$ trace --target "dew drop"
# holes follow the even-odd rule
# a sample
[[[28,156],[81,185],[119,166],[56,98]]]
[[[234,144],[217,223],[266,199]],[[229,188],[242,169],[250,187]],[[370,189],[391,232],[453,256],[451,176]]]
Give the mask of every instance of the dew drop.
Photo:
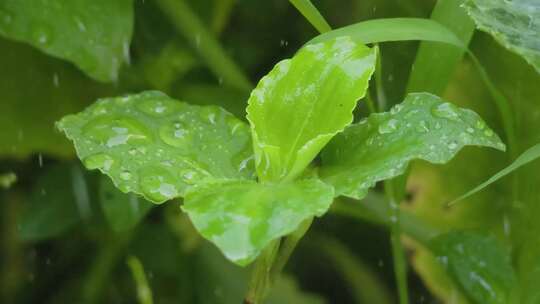
[[[378,129],[379,133],[382,134],[387,134],[395,132],[398,128],[398,124],[399,124],[398,120],[394,119],[389,119],[381,124]]]
[[[131,180],[132,176],[132,174],[128,171],[122,171],[119,176],[120,176],[120,178],[126,181]]]
[[[451,103],[445,102],[446,103],[439,104],[433,107],[432,110],[432,114],[437,117],[444,118],[455,121],[459,121],[459,112],[457,107]]]
[[[494,134],[492,130],[488,129],[487,128],[484,132],[484,135],[488,137],[494,136],[492,135]]]
[[[485,124],[483,121],[479,120],[477,120],[476,123],[476,125],[475,125],[477,129],[482,130],[484,129],[486,125]]]
[[[101,116],[87,123],[83,128],[83,134],[92,140],[105,145],[109,148],[126,144],[137,145],[148,144],[151,140],[151,135],[144,125],[133,119],[125,117]]]
[[[153,92],[145,92],[136,97],[141,100],[137,102],[136,106],[138,110],[150,116],[155,117],[162,117],[170,115],[177,111],[180,105],[181,104],[171,99],[167,96],[161,93],[157,94]],[[150,93],[146,95],[141,95],[146,93]]]
[[[52,42],[53,38],[52,32],[49,27],[42,25],[38,26],[36,26],[32,32],[32,38],[35,42],[36,43],[40,45],[47,46]]]
[[[403,105],[399,104],[397,104],[393,107],[392,107],[390,111],[392,115],[394,115],[398,113],[403,109]]]
[[[104,153],[98,153],[84,158],[83,162],[86,168],[91,169],[89,170],[97,169],[101,169],[105,171],[109,171],[114,163],[114,159],[110,156]]]
[[[466,130],[467,132],[472,134],[473,132],[474,134],[474,129],[470,127],[469,126]]]
[[[417,125],[416,130],[417,132],[421,133],[425,133],[429,132],[429,128],[427,122],[423,120]]]
[[[458,147],[458,143],[454,141],[452,141],[448,144],[448,148],[452,150],[454,150]]]
[[[175,185],[175,179],[171,173],[168,170],[161,166],[150,166],[142,169],[140,172],[141,179],[140,180],[141,189],[144,195],[151,200],[157,202],[163,202],[178,196],[178,191]]]
[[[174,147],[185,147],[189,145],[192,141],[192,135],[188,128],[186,128],[185,124],[179,121],[175,121],[167,124],[161,127],[159,131],[160,138],[167,144]]]

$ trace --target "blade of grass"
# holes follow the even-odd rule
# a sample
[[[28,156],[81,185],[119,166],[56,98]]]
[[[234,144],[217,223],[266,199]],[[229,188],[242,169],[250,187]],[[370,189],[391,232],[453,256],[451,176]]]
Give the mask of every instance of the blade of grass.
[[[325,19],[320,13],[316,7],[312,4],[310,0],[289,0],[290,2],[320,33],[324,33],[331,30],[330,26]]]
[[[407,92],[417,92],[426,91],[437,95],[441,95],[446,87],[457,65],[461,60],[466,50],[461,48],[450,47],[444,44],[425,41],[421,43],[415,58],[414,67],[411,72],[408,83]],[[468,45],[471,39],[475,29],[474,23],[460,6],[463,1],[459,0],[438,0],[431,14],[431,20],[438,22],[454,33],[456,37],[462,41],[463,45]]]
[[[310,40],[307,44],[312,44],[342,36],[349,36],[365,44],[394,41],[421,40],[439,42],[453,45],[464,50],[466,47],[456,35],[438,22],[432,20],[419,18],[386,18],[384,19],[377,19],[360,22],[324,33]]]
[[[137,296],[140,304],[153,304],[151,287],[150,289],[144,270],[143,266],[139,259],[134,256],[129,256],[127,260],[127,264],[131,272],[136,284],[137,292]]]
[[[249,80],[241,70],[226,53],[217,40],[206,28],[198,17],[191,9],[184,0],[157,0],[156,2],[160,8],[179,32],[183,35],[208,66],[213,73],[226,84],[232,87],[245,91],[250,91],[253,87]]]
[[[215,0],[214,3],[213,14],[211,26],[212,32],[217,35],[219,35],[223,31],[229,20],[231,15],[232,10],[234,6],[237,2],[237,0]]]
[[[524,165],[533,161],[540,158],[540,143],[530,148],[520,155],[513,163],[497,173],[483,183],[466,193],[450,202],[449,205],[452,205],[482,190],[491,184],[518,169]]]

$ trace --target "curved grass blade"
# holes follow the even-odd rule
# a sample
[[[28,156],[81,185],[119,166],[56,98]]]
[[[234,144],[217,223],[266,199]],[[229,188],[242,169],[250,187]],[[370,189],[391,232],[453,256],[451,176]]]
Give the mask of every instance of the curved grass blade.
[[[383,19],[377,19],[360,22],[324,33],[310,40],[307,44],[312,44],[321,42],[343,36],[348,36],[364,44],[394,41],[418,40],[431,41],[445,43],[464,49],[466,48],[462,41],[452,32],[438,22],[429,19],[415,18],[387,18]]]
[[[295,6],[302,15],[321,33],[327,32],[331,30],[331,27],[320,13],[316,7],[312,4],[310,0],[289,0],[291,4]]]
[[[478,192],[482,190],[491,184],[518,169],[522,166],[539,158],[540,158],[540,144],[537,144],[527,150],[518,157],[513,163],[496,174],[480,185],[449,203],[450,206]]]
[[[133,256],[129,256],[127,259],[127,264],[135,281],[136,285],[137,293],[137,297],[140,304],[153,304],[152,292],[145,274],[143,266],[141,262],[137,257]]]

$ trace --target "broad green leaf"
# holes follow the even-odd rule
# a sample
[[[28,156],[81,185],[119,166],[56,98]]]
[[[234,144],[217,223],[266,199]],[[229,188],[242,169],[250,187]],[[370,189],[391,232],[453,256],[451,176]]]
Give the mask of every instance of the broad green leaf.
[[[291,59],[284,60],[277,64],[271,72],[261,79],[257,87],[252,92],[248,102],[247,117],[251,124],[256,163],[258,175],[261,180],[290,180],[298,176],[332,137],[353,121],[352,112],[358,100],[365,95],[369,79],[374,70],[377,50],[355,43],[347,36],[310,45],[303,48]]]
[[[0,188],[7,189],[11,187],[17,181],[17,177],[15,173],[11,172],[7,173],[0,174]]]
[[[104,176],[100,178],[99,199],[106,218],[112,229],[117,232],[124,232],[130,230],[138,224],[150,210],[153,206],[153,204],[145,200],[140,198],[133,193],[125,194],[117,190],[113,183],[106,177]]]
[[[295,6],[300,13],[321,33],[326,32],[331,30],[331,28],[324,18],[315,6],[314,6],[310,0],[289,0],[291,4]]]
[[[535,67],[536,71],[540,73],[540,5],[537,0],[516,0],[512,1],[498,0],[469,0],[465,2],[465,7],[475,22],[479,29],[492,35],[497,41],[510,50],[522,56],[528,62]]]
[[[254,260],[261,251],[273,240],[293,232],[299,225],[303,221],[314,216],[322,216],[328,209],[333,199],[333,188],[318,180],[312,179],[277,184],[269,183],[260,184],[253,181],[235,181],[219,184],[208,184],[196,187],[186,195],[183,210],[187,212],[197,230],[220,249],[228,259],[240,265],[246,265]]]
[[[389,18],[385,19],[377,19],[365,21],[340,28],[331,31],[320,35],[308,42],[308,44],[313,44],[335,39],[338,37],[348,36],[354,40],[364,44],[394,41],[417,40],[439,42],[453,45],[460,48],[465,49],[466,47],[460,39],[451,31],[439,23],[433,20],[417,18]]]
[[[0,112],[3,116],[0,120],[0,129],[5,131],[0,133],[0,155],[4,157],[23,159],[33,154],[38,153],[56,157],[72,157],[74,153],[68,140],[56,131],[54,127],[54,122],[69,113],[80,111],[92,101],[100,96],[114,94],[108,85],[99,84],[89,79],[69,63],[48,56],[29,46],[19,43],[0,38],[0,66],[3,74],[8,75],[0,80]]]
[[[67,231],[81,221],[81,216],[84,211],[80,209],[85,207],[77,204],[77,191],[75,181],[73,167],[62,165],[58,165],[49,169],[39,177],[31,192],[18,220],[18,233],[20,238],[26,241],[38,241],[56,237]]]
[[[484,146],[504,150],[505,146],[494,133],[477,114],[470,110],[462,109],[435,96],[427,93],[414,93],[408,95],[404,102],[393,107],[390,112],[373,114],[366,119],[349,127],[342,133],[335,137],[323,151],[322,156],[323,165],[319,173],[324,181],[336,187],[336,194],[361,199],[376,182],[392,178],[403,173],[410,160],[420,159],[439,164],[448,162],[463,147],[469,145]]]
[[[131,39],[133,24],[133,17],[132,0],[76,0],[72,1],[52,0],[44,1],[22,0],[3,0],[0,4],[0,34],[11,39],[27,43],[50,55],[67,60],[76,64],[79,68],[92,77],[101,81],[116,81],[122,62],[129,62],[129,44]]]
[[[495,238],[469,232],[449,232],[449,233],[441,235],[432,240],[430,246],[439,261],[447,270],[474,303],[483,304],[508,304],[511,291],[516,280],[516,276],[512,266],[510,254]]]
[[[69,139],[73,141],[78,155],[88,169],[98,169],[112,179],[116,187],[125,193],[130,192],[142,195],[148,200],[157,203],[181,196],[194,184],[219,180],[240,179],[250,179],[254,177],[250,136],[247,125],[219,107],[211,106],[200,107],[177,101],[160,92],[150,91],[124,97],[101,99],[81,113],[64,117],[58,124],[58,128],[63,131]]]
[[[540,158],[540,143],[527,150],[518,157],[512,164],[500,171],[496,174],[483,183],[466,193],[456,199],[449,204],[455,203],[468,197],[482,190],[486,187],[523,166],[530,162]]]

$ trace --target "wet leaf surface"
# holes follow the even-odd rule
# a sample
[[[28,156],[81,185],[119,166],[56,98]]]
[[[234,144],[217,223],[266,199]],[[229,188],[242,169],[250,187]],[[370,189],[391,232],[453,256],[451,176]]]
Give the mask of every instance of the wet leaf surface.
[[[477,114],[470,110],[460,108],[433,95],[426,93],[414,93],[408,95],[404,102],[393,107],[389,112],[371,115],[366,119],[349,127],[342,133],[336,136],[323,151],[322,156],[323,165],[320,171],[322,179],[336,188],[336,194],[361,199],[367,194],[368,189],[374,186],[377,181],[389,179],[402,174],[411,160],[421,159],[438,164],[446,163],[451,159],[465,146],[472,145],[489,147],[504,150],[505,146],[496,135]]]
[[[300,223],[309,218],[323,215],[328,209],[333,200],[333,188],[316,179],[277,184],[265,183],[261,184],[248,181],[239,181],[215,185],[210,184],[195,188],[187,194],[183,208],[188,214],[198,231],[206,238],[211,241],[224,253],[227,258],[240,265],[246,265],[255,259],[260,252],[273,240],[286,235],[296,230]]]
[[[520,55],[532,65],[540,74],[540,3],[535,0],[521,0],[517,1],[495,0],[469,0],[465,2],[465,7],[470,15],[476,23],[478,28],[492,35],[497,41],[510,50]]]
[[[0,34],[8,38],[27,43],[50,55],[67,60],[73,63],[90,76],[101,81],[113,81],[117,79],[119,70],[123,62],[129,62],[129,48],[133,27],[133,15],[132,0],[81,0],[73,1],[51,0],[5,0],[0,3]]]
[[[247,125],[219,107],[211,106],[200,107],[177,101],[160,92],[150,91],[139,94],[115,98],[101,99],[81,113],[64,117],[58,124],[58,128],[66,133],[67,137],[74,142],[79,157],[88,169],[98,169],[111,178],[116,186],[125,193],[132,192],[144,196],[147,200],[157,203],[182,196],[192,185],[220,180],[252,179],[254,177],[250,135]]]
[[[258,176],[263,180],[290,180],[299,175],[333,136],[353,121],[352,111],[358,100],[365,95],[369,80],[375,68],[376,50],[354,42],[348,37],[341,37],[323,42],[309,45],[301,49],[293,58],[279,62],[270,73],[263,77],[249,98],[247,111],[252,130]]]

